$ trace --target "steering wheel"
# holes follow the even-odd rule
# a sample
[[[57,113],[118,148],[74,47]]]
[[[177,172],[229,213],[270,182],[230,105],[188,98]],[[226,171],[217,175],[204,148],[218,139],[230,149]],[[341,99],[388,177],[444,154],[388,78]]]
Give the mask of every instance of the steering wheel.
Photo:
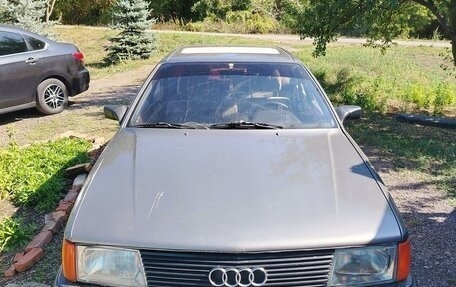
[[[263,102],[262,106],[267,109],[274,110],[289,110],[289,106],[284,103],[276,101],[268,101],[264,103]],[[275,109],[272,109],[268,107],[275,107]]]

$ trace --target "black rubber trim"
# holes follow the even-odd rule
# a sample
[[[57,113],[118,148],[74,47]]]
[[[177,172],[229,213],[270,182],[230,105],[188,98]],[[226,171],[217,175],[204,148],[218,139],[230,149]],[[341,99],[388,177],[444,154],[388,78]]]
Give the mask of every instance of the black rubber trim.
[[[456,129],[456,119],[429,116],[423,115],[403,114],[399,114],[394,117],[397,121],[405,123],[416,124],[424,126],[430,126],[442,128],[452,129]]]

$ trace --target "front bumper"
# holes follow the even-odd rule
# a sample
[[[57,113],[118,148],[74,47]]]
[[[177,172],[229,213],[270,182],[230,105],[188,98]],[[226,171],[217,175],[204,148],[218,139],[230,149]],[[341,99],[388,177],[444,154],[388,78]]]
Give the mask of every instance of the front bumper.
[[[99,287],[95,285],[85,285],[81,283],[76,283],[66,280],[64,276],[63,275],[62,268],[60,267],[53,285],[55,287]]]
[[[74,283],[67,280],[63,277],[62,269],[60,268],[55,280],[54,285],[54,287],[100,287],[97,285],[90,285],[78,283]],[[371,285],[371,287],[416,287],[416,283],[415,282],[411,276],[409,276],[405,281],[398,283],[387,284]],[[269,286],[266,283],[265,287]]]

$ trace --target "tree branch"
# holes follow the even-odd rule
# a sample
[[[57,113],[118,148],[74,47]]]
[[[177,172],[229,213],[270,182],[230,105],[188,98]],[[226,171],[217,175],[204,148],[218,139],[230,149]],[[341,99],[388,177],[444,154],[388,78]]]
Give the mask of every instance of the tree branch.
[[[444,29],[446,33],[451,36],[451,35],[455,36],[456,35],[456,31],[453,30],[448,23],[446,19],[442,15],[435,4],[433,0],[410,0],[425,7],[431,11],[432,13],[437,19],[442,28]]]

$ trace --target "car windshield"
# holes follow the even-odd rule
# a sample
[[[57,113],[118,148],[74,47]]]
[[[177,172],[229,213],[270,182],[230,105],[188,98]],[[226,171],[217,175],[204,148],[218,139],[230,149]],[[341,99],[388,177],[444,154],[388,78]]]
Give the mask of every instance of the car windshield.
[[[129,126],[153,128],[194,128],[217,129],[256,129],[279,128],[290,129],[313,128],[328,128],[335,127],[336,123],[325,100],[313,80],[304,68],[299,64],[261,63],[168,63],[160,66],[154,75],[141,97],[129,122]]]

